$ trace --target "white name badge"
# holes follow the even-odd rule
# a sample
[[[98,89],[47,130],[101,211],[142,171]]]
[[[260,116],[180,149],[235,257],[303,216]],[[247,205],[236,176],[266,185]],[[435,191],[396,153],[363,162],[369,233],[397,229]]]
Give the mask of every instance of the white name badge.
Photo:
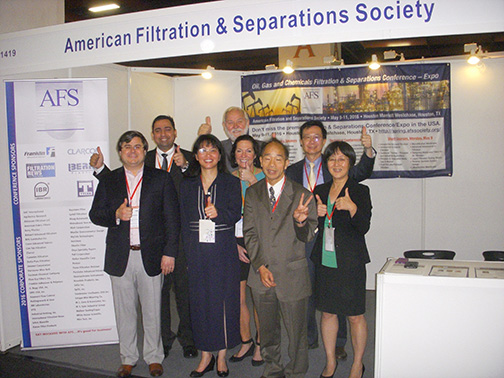
[[[132,210],[132,216],[130,220],[130,228],[139,228],[139,207],[133,207]]]
[[[239,238],[243,238],[243,218],[241,218],[235,225],[235,237]]]
[[[324,247],[326,251],[335,251],[334,234],[334,228],[330,227],[324,227],[324,238],[325,244],[324,242]]]
[[[209,219],[200,219],[199,222],[199,242],[202,243],[215,243],[215,223]]]

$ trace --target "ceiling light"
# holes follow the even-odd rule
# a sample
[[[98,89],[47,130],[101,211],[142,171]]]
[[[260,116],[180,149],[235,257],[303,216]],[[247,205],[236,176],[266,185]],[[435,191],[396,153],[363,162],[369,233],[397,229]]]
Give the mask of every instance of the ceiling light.
[[[201,75],[204,79],[208,80],[212,78],[213,76],[212,71],[216,70],[215,69],[215,68],[209,65],[208,65],[206,69]]]
[[[279,68],[274,64],[269,64],[265,66],[265,70],[275,70]]]
[[[378,62],[377,55],[373,53],[371,63],[370,62],[369,67],[371,70],[375,70],[379,68],[380,68],[380,63]]]
[[[120,8],[120,6],[116,4],[112,3],[113,4],[109,4],[101,6],[93,7],[89,8],[89,11],[96,13],[97,12],[101,12],[109,10],[118,9]]]
[[[481,46],[475,43],[464,44],[464,52],[469,52],[470,56],[468,57],[467,62],[472,65],[475,65],[479,63],[483,57],[483,52]]]
[[[387,60],[394,59],[398,57],[400,57],[400,61],[405,61],[405,58],[403,53],[398,54],[395,50],[387,50],[389,51],[384,51],[384,59]]]
[[[290,74],[294,72],[293,63],[291,60],[287,60],[286,65],[283,69],[283,72],[286,74]]]

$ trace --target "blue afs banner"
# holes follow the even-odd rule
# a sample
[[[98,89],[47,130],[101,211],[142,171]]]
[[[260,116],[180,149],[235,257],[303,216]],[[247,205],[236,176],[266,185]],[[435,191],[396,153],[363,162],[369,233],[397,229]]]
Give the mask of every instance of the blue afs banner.
[[[360,140],[362,132],[370,134],[377,154],[372,178],[388,178],[397,177],[420,178],[439,176],[451,176],[453,171],[452,154],[450,88],[450,64],[410,64],[382,66],[377,70],[371,70],[367,67],[348,68],[344,67],[312,70],[297,70],[289,75],[279,72],[242,76],[242,106],[250,117],[250,134],[259,139],[269,139],[273,133],[289,147],[291,163],[303,158],[303,154],[299,142],[299,128],[304,122],[315,119],[323,122],[328,132],[327,144],[335,140],[344,140],[351,144],[359,157],[363,150]]]

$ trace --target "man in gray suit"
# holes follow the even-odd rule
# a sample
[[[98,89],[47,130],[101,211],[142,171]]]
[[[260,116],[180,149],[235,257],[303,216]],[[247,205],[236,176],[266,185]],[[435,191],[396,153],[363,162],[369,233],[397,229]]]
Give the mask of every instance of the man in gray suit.
[[[266,177],[249,188],[246,193],[244,212],[244,234],[245,242],[252,266],[248,280],[257,309],[261,326],[261,351],[265,364],[263,377],[304,377],[308,369],[307,318],[307,307],[311,289],[308,267],[305,255],[305,243],[313,239],[317,225],[316,205],[311,193],[301,185],[292,181],[285,176],[285,170],[289,164],[287,148],[278,140],[274,139],[266,143],[260,158],[261,164]],[[284,369],[281,360],[281,316],[284,322],[289,340],[288,352],[290,360]]]

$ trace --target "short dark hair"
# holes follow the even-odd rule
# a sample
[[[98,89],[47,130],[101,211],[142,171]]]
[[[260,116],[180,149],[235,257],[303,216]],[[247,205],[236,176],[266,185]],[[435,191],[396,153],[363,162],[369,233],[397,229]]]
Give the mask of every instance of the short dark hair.
[[[174,120],[171,116],[165,115],[159,115],[153,120],[152,124],[151,129],[152,132],[154,129],[154,125],[157,121],[164,120],[169,120],[171,123],[173,127],[173,129],[176,129]]]
[[[263,156],[267,146],[271,144],[275,143],[279,145],[283,148],[286,160],[288,160],[289,156],[289,151],[287,146],[285,145],[279,140],[275,138],[269,139],[271,140],[266,141],[262,148],[261,152],[261,156]]]
[[[261,167],[259,159],[260,153],[260,147],[258,142],[251,136],[247,134],[238,137],[235,141],[232,147],[230,159],[230,163],[233,168],[237,167],[238,166],[235,155],[238,142],[243,141],[249,141],[252,143],[255,156],[254,161],[253,163],[255,167],[259,168]]]
[[[124,143],[129,143],[133,138],[137,137],[141,139],[143,146],[144,150],[147,151],[148,149],[148,143],[146,139],[142,133],[138,131],[133,130],[127,131],[121,135],[117,143],[116,148],[118,154],[121,150]]]
[[[218,172],[222,173],[227,172],[226,163],[226,157],[223,148],[222,144],[217,137],[211,134],[205,134],[199,136],[196,140],[193,145],[192,152],[195,157],[202,145],[209,144],[214,147],[217,148],[220,155],[220,159],[217,166]],[[188,171],[190,176],[195,176],[201,174],[201,168],[200,164],[196,159],[192,159],[189,166]]]
[[[302,139],[304,130],[311,127],[315,126],[320,128],[321,130],[323,139],[327,139],[327,131],[325,127],[321,121],[317,120],[312,120],[305,122],[300,128],[299,134],[301,140]]]
[[[351,145],[346,142],[342,141],[334,141],[328,145],[324,152],[324,159],[326,162],[329,158],[331,156],[339,150],[343,154],[349,158],[350,167],[354,167],[356,160],[356,155],[354,150]]]

